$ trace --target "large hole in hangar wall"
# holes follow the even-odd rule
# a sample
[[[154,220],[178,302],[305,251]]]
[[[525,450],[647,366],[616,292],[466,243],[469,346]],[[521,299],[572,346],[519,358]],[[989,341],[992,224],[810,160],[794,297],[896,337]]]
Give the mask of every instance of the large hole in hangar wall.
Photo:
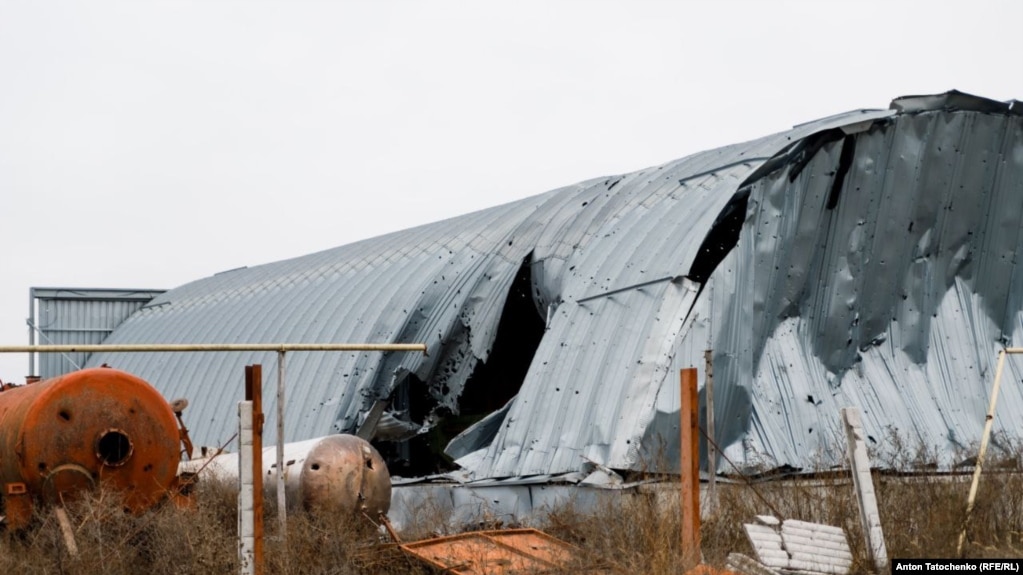
[[[718,215],[715,221],[700,247],[687,277],[703,286],[720,263],[737,244],[745,220],[748,202],[751,190],[747,187],[737,191]]]
[[[430,430],[399,441],[373,441],[387,462],[392,475],[414,477],[452,470],[457,468],[444,450],[450,440],[473,424],[505,406],[519,391],[545,331],[544,318],[540,316],[532,297],[532,253],[524,259],[509,289],[500,318],[495,338],[486,362],[478,361],[458,400],[458,414],[437,405],[437,400],[430,395],[427,383],[412,375],[395,390],[390,408],[407,416],[411,422],[429,422]]]

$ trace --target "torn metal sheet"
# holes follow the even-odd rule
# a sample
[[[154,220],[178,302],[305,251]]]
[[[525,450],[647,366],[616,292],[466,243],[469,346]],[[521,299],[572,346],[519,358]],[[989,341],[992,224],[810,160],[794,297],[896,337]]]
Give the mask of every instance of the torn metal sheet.
[[[477,450],[490,444],[500,429],[515,398],[511,399],[504,407],[488,415],[465,430],[449,442],[445,449],[446,453],[452,457],[457,459],[467,456]]]
[[[856,136],[852,154],[846,138],[823,144],[797,174],[791,164],[753,182],[741,238],[727,265],[718,267],[719,290],[733,294],[715,318],[715,381],[732,382],[715,388],[716,414],[729,459],[759,465],[830,463],[842,461],[842,430],[834,415],[841,406],[859,406],[869,441],[882,462],[899,445],[932,447],[947,455],[976,441],[983,422],[992,364],[1002,346],[1019,338],[1023,317],[1023,275],[1015,260],[1023,245],[1023,117],[989,113],[991,102],[979,102],[973,112],[958,95],[954,107],[900,114]],[[1013,423],[1023,416],[1023,391],[1014,389],[1000,420],[1006,437],[1019,437]]]
[[[1023,273],[1015,261],[1023,246],[1023,121],[1019,105],[956,93],[897,99],[889,110],[855,111],[800,125],[786,132],[702,153],[629,174],[598,178],[498,207],[290,260],[227,272],[168,291],[117,327],[107,343],[321,341],[428,342],[429,356],[370,353],[349,354],[297,353],[289,357],[288,440],[355,431],[368,411],[413,409],[402,422],[409,429],[426,424],[434,435],[447,428],[441,419],[457,417],[471,395],[479,406],[447,451],[474,478],[530,476],[580,471],[589,460],[613,470],[677,470],[679,368],[704,365],[703,351],[714,349],[716,433],[728,459],[744,466],[827,464],[841,459],[842,432],[833,414],[846,405],[862,409],[866,434],[881,448],[893,433],[905,444],[953,450],[975,441],[983,420],[990,366],[998,348],[1023,338]],[[144,376],[166,395],[193,397],[194,437],[204,444],[218,444],[231,435],[230,407],[238,395],[232,376],[244,364],[273,362],[273,356],[254,354],[96,354],[89,365],[106,362]],[[524,281],[540,332],[524,349],[496,339],[519,281]],[[1000,426],[1006,438],[1020,435],[1006,424],[1023,418],[1023,389],[1007,390]],[[513,383],[472,377],[499,358],[525,375]],[[484,399],[498,388],[502,395],[490,406]]]
[[[661,382],[668,378],[675,342],[685,327],[685,320],[699,287],[685,280],[678,284],[667,282],[578,304],[566,304],[561,307],[585,305],[587,309],[573,314],[573,329],[590,337],[566,337],[560,340],[550,336],[561,331],[550,330],[535,357],[533,366],[496,439],[487,447],[486,456],[477,460],[483,465],[472,469],[480,476],[506,476],[568,471],[580,468],[587,459],[611,467],[628,467],[641,456],[639,441],[645,429],[644,418]],[[626,324],[630,314],[637,314],[651,323],[644,338],[628,338],[629,344],[623,344],[615,336],[615,326]],[[536,391],[525,388],[534,381],[545,388]],[[589,416],[594,425],[573,425]],[[559,441],[536,441],[537,437],[557,437]],[[470,460],[458,460],[464,467]],[[513,466],[518,472],[504,471]]]

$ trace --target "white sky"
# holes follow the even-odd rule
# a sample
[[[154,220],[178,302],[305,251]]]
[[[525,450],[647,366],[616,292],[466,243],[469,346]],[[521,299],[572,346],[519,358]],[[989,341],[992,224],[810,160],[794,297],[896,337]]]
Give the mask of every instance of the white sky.
[[[585,1],[448,2],[356,1],[53,2],[0,0],[0,344],[26,344],[29,286],[169,288],[224,270],[292,257],[525,197],[592,177],[631,171],[851,109],[886,107],[894,96],[960,90],[1000,100],[1023,98],[1023,4],[1020,0],[956,2]],[[28,368],[26,355],[0,355],[0,380],[21,382]]]

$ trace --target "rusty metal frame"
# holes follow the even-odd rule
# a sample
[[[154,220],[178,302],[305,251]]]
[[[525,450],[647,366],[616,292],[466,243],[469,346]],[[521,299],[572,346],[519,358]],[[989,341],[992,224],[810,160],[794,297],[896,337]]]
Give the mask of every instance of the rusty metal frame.
[[[472,532],[409,543],[399,543],[399,547],[405,552],[448,574],[455,575],[480,575],[492,573],[541,573],[547,571],[564,569],[576,553],[576,548],[539,530],[528,528]]]

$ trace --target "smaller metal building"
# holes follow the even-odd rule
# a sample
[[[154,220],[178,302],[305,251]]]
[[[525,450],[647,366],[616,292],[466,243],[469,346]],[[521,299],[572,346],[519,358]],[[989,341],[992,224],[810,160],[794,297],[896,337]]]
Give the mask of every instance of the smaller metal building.
[[[30,302],[28,322],[30,344],[71,345],[101,344],[125,320],[166,290],[32,287],[30,291]],[[79,353],[29,355],[29,374],[49,378],[83,368],[87,363],[89,353]]]

